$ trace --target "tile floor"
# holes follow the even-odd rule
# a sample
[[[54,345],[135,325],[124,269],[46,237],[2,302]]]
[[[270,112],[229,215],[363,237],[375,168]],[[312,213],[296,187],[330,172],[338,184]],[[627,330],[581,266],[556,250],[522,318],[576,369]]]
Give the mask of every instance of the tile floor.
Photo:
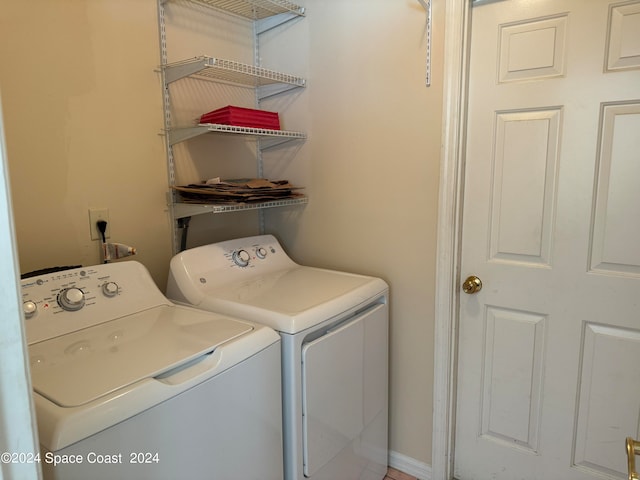
[[[417,478],[392,468],[390,467],[389,466],[387,474],[384,479],[385,480],[418,480],[416,479]]]

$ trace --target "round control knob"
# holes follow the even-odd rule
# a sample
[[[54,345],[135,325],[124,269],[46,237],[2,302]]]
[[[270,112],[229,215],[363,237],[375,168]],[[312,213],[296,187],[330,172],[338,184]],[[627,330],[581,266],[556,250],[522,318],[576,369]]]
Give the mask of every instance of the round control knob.
[[[107,282],[102,285],[102,292],[105,296],[110,298],[115,296],[119,293],[119,289],[118,285],[114,282]]]
[[[258,247],[256,250],[256,256],[261,259],[264,259],[267,255],[267,250],[263,247]]]
[[[28,301],[23,302],[23,311],[25,318],[29,319],[33,317],[37,312],[37,306],[35,302],[30,300]]]
[[[84,294],[79,288],[73,287],[69,287],[71,288],[63,289],[58,295],[57,300],[60,307],[67,311],[75,311],[79,310],[83,307],[85,303],[85,299]]]
[[[249,253],[245,250],[240,250],[233,252],[232,257],[232,258],[235,264],[241,267],[245,267],[249,264],[250,258],[250,257]]]

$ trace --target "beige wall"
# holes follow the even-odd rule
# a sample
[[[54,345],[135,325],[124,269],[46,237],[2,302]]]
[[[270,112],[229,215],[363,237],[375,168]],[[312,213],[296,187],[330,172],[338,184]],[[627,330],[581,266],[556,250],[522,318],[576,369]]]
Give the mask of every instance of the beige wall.
[[[266,230],[277,235],[295,259],[302,263],[376,275],[385,279],[391,286],[390,449],[426,464],[431,463],[435,246],[441,123],[443,4],[434,2],[433,86],[425,88],[425,12],[416,0],[304,0],[309,16],[264,36],[261,51],[264,66],[307,77],[309,89],[278,98],[264,105],[280,111],[284,128],[307,131],[309,139],[265,154],[265,174],[272,178],[286,178],[307,188],[309,205],[265,212]],[[60,264],[91,264],[99,261],[97,242],[90,240],[87,210],[91,207],[110,208],[112,240],[135,245],[140,252],[137,259],[149,268],[158,284],[163,288],[172,247],[165,203],[167,185],[163,143],[160,83],[155,69],[159,61],[156,0],[7,0],[0,5],[0,87],[3,98],[18,245],[22,272]],[[192,244],[203,244],[225,234],[214,217],[203,216],[192,223]],[[231,220],[248,234],[255,231],[256,215],[241,215]],[[206,177],[216,171],[197,173]],[[201,51],[193,55],[220,53]]]
[[[0,86],[6,123],[6,136],[20,266],[22,273],[50,266],[75,264],[90,265],[100,262],[98,242],[90,239],[88,209],[93,207],[110,209],[111,240],[135,246],[140,254],[135,258],[147,266],[158,283],[164,287],[171,250],[165,195],[167,180],[162,136],[162,100],[158,73],[154,72],[159,62],[156,3],[152,0],[30,1],[8,0],[0,3]]]

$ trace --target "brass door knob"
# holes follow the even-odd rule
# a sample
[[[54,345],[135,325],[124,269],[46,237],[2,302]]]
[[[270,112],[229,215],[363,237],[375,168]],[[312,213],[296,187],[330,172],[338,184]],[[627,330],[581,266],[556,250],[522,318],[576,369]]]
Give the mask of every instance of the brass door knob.
[[[470,276],[463,282],[462,287],[464,293],[469,294],[473,294],[479,292],[482,288],[482,281],[476,276]]]

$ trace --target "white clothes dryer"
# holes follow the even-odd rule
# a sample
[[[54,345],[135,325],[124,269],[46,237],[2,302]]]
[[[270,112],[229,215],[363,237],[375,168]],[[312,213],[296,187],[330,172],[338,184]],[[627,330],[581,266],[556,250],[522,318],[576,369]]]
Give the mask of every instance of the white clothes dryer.
[[[283,475],[282,456],[280,338],[272,329],[246,321],[173,304],[158,289],[145,268],[138,262],[128,261],[67,270],[24,279],[21,283],[34,399],[41,451],[32,453],[41,465],[46,479],[230,479],[281,480]]]
[[[387,470],[388,400],[388,285],[378,278],[298,265],[290,259],[276,239],[269,234],[203,246],[181,252],[171,260],[167,296],[177,302],[246,319],[269,326],[280,333],[282,343],[284,466],[285,480],[318,480],[383,479]]]

